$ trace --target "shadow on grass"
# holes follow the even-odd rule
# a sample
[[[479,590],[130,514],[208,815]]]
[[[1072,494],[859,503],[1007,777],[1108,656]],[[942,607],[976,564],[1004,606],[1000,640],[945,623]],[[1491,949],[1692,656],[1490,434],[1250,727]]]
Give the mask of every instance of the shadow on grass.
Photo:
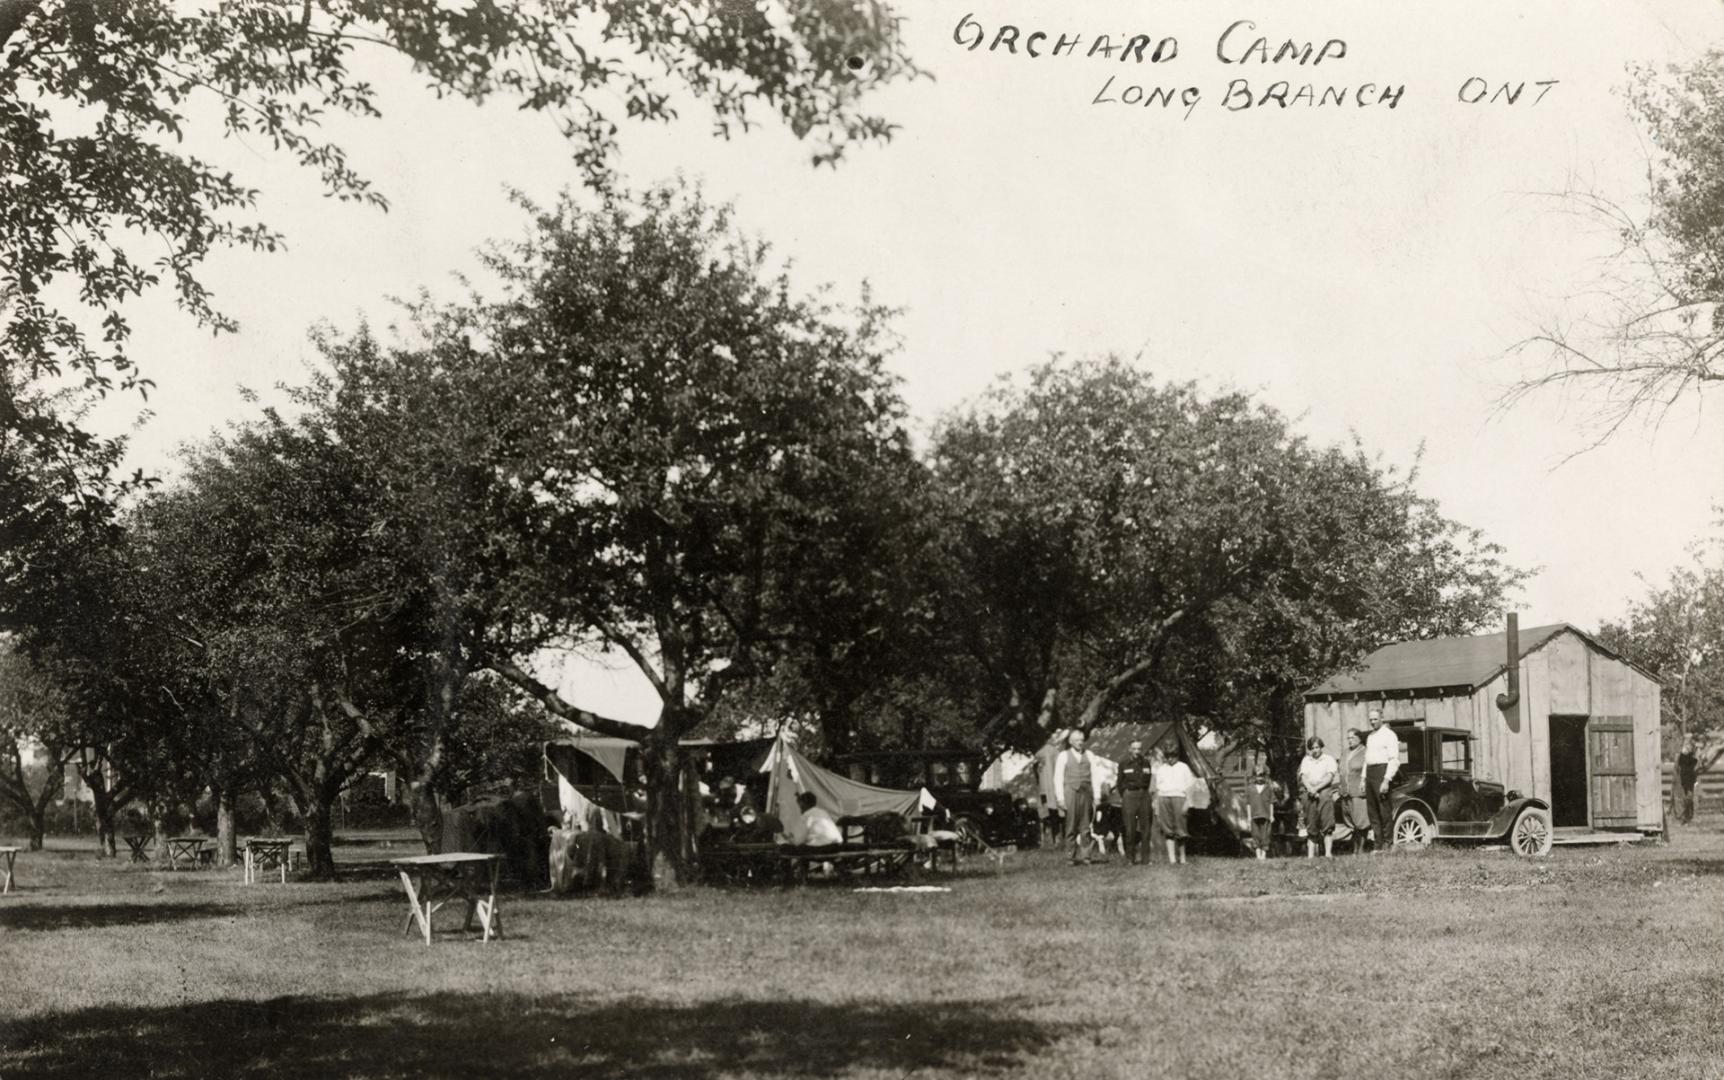
[[[1029,1020],[1014,1001],[831,1004],[800,1001],[727,999],[686,1005],[644,1000],[602,1001],[580,996],[434,993],[323,999],[292,997],[259,1002],[219,1001],[149,1009],[103,1007],[29,1021],[0,1037],[0,1075],[55,1077],[190,1077],[468,1076],[555,1077],[585,1075],[609,1077],[830,1076],[852,1069],[883,1070],[896,1076],[927,1068],[971,1075],[1017,1069],[1070,1029]]]
[[[27,931],[58,931],[169,923],[234,916],[242,910],[232,905],[206,902],[186,903],[134,903],[10,906],[0,907],[0,929]]]

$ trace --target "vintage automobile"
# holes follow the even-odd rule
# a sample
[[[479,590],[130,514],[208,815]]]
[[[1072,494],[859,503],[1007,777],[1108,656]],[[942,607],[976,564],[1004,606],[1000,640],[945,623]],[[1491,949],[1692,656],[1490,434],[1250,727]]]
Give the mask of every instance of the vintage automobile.
[[[835,763],[835,768],[852,779],[879,786],[906,789],[925,787],[935,797],[948,827],[959,834],[959,847],[973,853],[984,845],[1034,847],[1039,841],[1039,820],[1031,803],[1007,791],[979,789],[986,763],[985,755],[971,749],[860,752],[842,756]]]
[[[1520,856],[1546,855],[1554,839],[1548,803],[1472,775],[1472,734],[1462,729],[1394,724],[1393,729],[1402,743],[1402,762],[1390,786],[1389,803],[1392,842],[1397,846],[1419,848],[1438,840],[1477,843],[1505,843]]]

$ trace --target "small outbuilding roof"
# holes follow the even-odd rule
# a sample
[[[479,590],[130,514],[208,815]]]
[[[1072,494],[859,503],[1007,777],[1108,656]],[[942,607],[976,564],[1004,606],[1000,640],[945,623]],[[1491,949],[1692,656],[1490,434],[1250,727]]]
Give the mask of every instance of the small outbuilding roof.
[[[1362,694],[1447,689],[1470,692],[1490,682],[1506,669],[1506,632],[1492,634],[1402,642],[1385,646],[1368,655],[1359,668],[1332,677],[1305,694],[1309,698]],[[1574,631],[1592,645],[1608,653],[1590,637],[1567,623],[1561,623],[1520,630],[1519,651],[1522,658],[1565,631]]]

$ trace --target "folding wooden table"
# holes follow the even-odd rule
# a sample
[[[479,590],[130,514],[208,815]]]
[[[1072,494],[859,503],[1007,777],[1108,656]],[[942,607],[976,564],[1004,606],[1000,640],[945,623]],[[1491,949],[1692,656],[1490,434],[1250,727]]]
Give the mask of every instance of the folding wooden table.
[[[208,842],[208,837],[192,837],[172,837],[167,840],[167,853],[170,867],[177,869],[183,862],[195,870],[201,863],[203,846]]]
[[[435,912],[453,900],[460,899],[466,902],[466,915],[462,929],[470,932],[475,914],[480,920],[483,942],[502,934],[496,903],[496,889],[501,859],[500,855],[462,852],[408,857],[391,861],[398,871],[411,910],[402,925],[405,933],[417,923],[428,947],[432,940],[432,919]]]
[[[149,861],[148,851],[153,841],[153,837],[148,834],[125,835],[123,838],[130,851],[130,861],[136,863],[145,863]]]
[[[22,849],[17,847],[0,847],[0,895],[13,891],[14,879],[14,863],[16,856]]]
[[[264,871],[279,868],[281,883],[286,884],[292,838],[265,838],[253,837],[246,839],[244,847],[244,880],[246,884],[254,883]]]

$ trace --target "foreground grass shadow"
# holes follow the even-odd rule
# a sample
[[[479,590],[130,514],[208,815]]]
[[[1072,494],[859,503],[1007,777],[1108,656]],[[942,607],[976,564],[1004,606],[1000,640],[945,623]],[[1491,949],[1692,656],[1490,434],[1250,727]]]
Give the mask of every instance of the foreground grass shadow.
[[[332,1077],[600,1076],[626,1078],[754,1076],[833,1076],[858,1068],[900,1075],[924,1069],[972,1076],[1018,1069],[1055,1039],[1075,1032],[1030,1020],[1015,1001],[833,1004],[802,1001],[725,999],[684,1005],[645,1000],[603,1000],[567,995],[431,993],[323,999],[291,997],[256,1002],[220,1001],[150,1009],[103,1007],[19,1023],[0,1037],[0,1075],[11,1077]]]
[[[159,902],[122,902],[91,904],[36,904],[0,907],[0,929],[11,931],[55,931],[150,925],[229,917],[240,913],[241,909],[229,904],[203,902],[177,903]]]

